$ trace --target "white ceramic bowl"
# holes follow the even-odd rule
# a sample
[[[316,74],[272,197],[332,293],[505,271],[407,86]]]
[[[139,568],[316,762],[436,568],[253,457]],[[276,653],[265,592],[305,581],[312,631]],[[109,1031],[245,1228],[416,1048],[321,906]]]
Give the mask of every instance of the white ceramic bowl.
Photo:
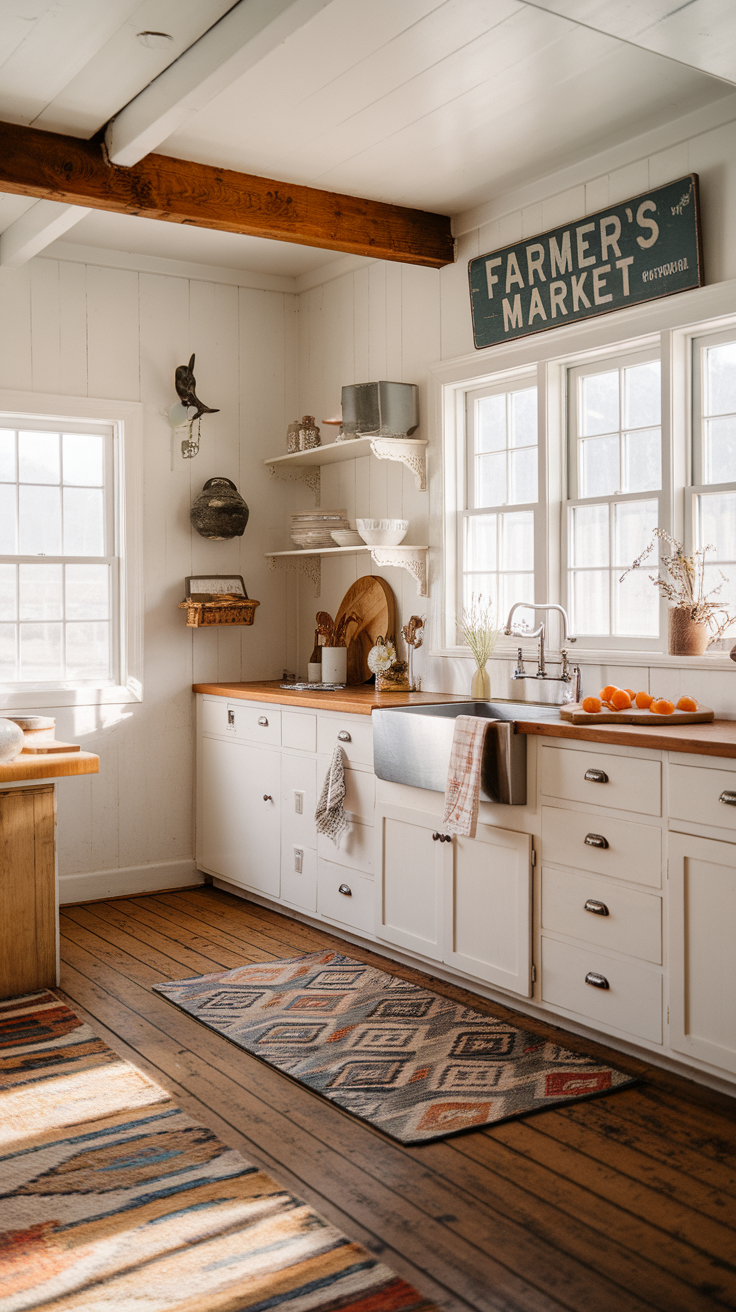
[[[358,532],[365,543],[372,546],[392,546],[399,545],[406,535],[409,525],[409,521],[398,519],[356,519],[356,525]]]
[[[356,530],[344,529],[332,530],[331,534],[332,538],[337,545],[342,547],[359,546],[364,542],[360,535]]]

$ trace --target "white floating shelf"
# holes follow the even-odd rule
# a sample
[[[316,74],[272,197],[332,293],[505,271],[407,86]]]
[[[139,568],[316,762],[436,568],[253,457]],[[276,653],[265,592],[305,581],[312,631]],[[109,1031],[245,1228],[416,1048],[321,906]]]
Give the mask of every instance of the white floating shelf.
[[[374,563],[380,566],[394,566],[406,569],[416,580],[418,596],[427,596],[427,545],[371,546],[366,544],[361,546],[324,548],[317,550],[300,549],[265,553],[274,569],[279,559],[287,566],[297,567],[315,583],[315,595],[319,597],[321,586],[321,557],[345,555],[369,552]]]
[[[317,504],[320,490],[320,476],[319,471],[322,466],[353,459],[372,454],[378,459],[399,461],[413,472],[420,490],[426,490],[426,462],[425,449],[428,443],[427,439],[366,436],[327,444],[301,451],[289,453],[264,460],[271,473],[281,478],[305,481],[312,490]]]

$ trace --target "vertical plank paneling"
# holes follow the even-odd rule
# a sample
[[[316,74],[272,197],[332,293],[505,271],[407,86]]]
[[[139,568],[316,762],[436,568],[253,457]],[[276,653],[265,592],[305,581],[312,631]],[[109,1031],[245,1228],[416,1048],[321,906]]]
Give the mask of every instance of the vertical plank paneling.
[[[86,271],[84,265],[67,262],[58,262],[60,346],[60,362],[59,393],[71,395],[87,395],[87,353]]]
[[[33,260],[30,265],[31,294],[32,368],[32,384],[35,391],[57,393],[61,391],[61,342],[59,264],[54,259]]]
[[[9,389],[30,390],[32,386],[31,299],[30,267],[26,265],[18,269],[0,268],[0,359],[0,386]]]
[[[140,396],[139,371],[138,272],[87,265],[88,355],[88,383],[90,396],[138,401]]]

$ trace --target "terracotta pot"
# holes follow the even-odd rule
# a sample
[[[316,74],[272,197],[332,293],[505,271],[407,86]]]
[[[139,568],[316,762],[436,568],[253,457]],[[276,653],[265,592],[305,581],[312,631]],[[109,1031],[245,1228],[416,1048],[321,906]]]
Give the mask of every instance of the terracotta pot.
[[[691,618],[690,608],[684,607],[671,607],[668,612],[668,650],[670,655],[691,656],[703,655],[708,645],[710,635],[707,625]]]

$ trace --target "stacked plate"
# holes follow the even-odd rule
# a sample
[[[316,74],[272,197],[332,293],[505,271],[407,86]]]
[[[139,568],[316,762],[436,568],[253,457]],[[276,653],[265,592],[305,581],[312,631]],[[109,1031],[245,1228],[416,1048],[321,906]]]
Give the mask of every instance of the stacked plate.
[[[306,514],[292,514],[291,519],[291,540],[302,549],[319,550],[335,546],[332,536],[332,530],[349,530],[349,523],[345,510],[324,510]]]

